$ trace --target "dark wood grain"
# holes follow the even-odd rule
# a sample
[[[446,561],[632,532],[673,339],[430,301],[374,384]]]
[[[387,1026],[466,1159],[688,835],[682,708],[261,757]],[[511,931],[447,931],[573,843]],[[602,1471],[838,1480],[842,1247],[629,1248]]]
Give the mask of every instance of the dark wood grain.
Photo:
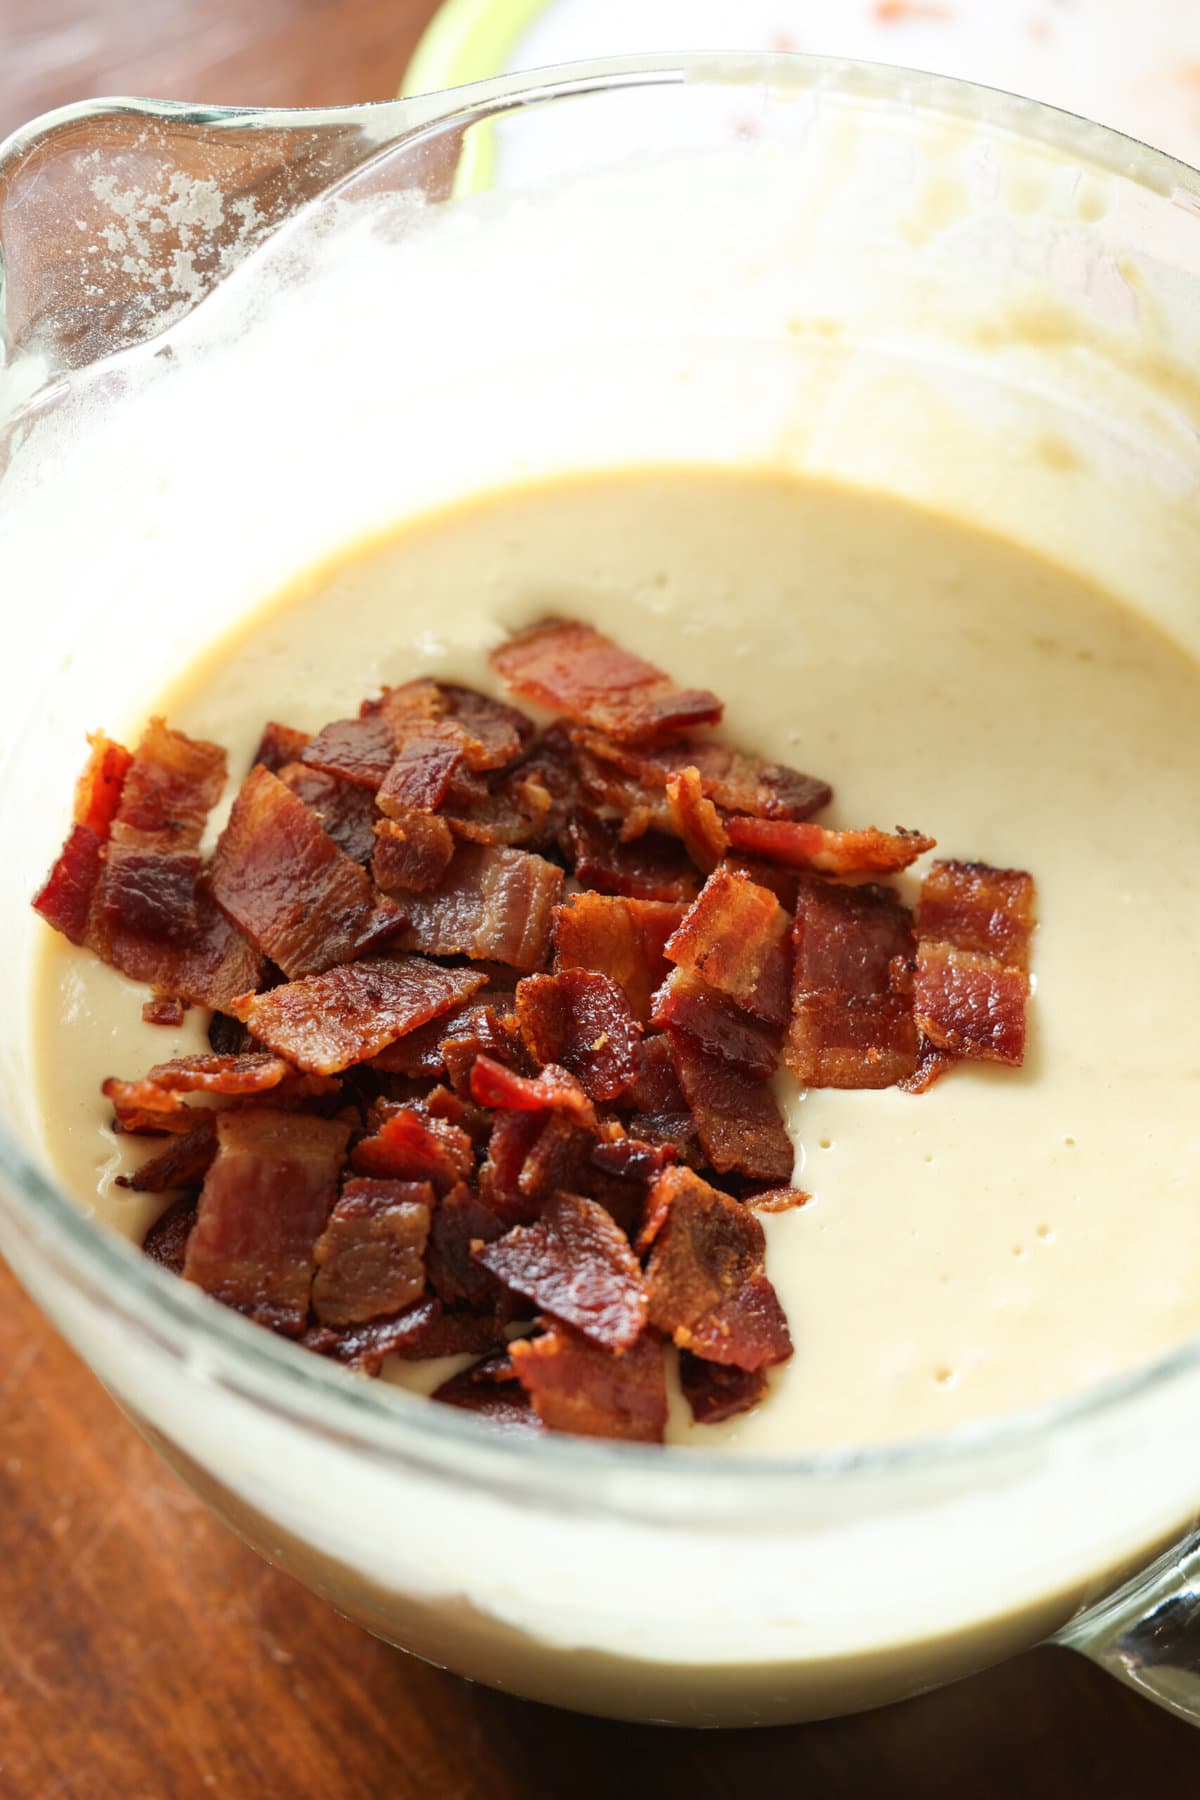
[[[0,1800],[202,1800],[213,1793],[235,1800],[410,1800],[538,1800],[549,1797],[806,1795],[825,1800],[947,1795],[983,1800],[1118,1800],[1147,1791],[1190,1795],[1200,1780],[1200,1738],[1065,1652],[1040,1651],[929,1698],[853,1720],[753,1734],[672,1733],[576,1718],[479,1690],[389,1650],[334,1615],[227,1534],[133,1432],[95,1382],[0,1269]],[[0,133],[40,111],[83,96],[124,92],[193,100],[313,105],[391,95],[432,6],[421,0],[6,0],[0,8]]]

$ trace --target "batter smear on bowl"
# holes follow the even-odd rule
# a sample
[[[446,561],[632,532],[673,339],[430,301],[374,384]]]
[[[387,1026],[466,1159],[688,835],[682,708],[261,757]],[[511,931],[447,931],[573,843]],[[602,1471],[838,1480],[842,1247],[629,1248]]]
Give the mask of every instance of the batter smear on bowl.
[[[793,1333],[770,1277],[760,1214],[805,1204],[791,1183],[796,1154],[771,1082],[782,1065],[806,1088],[926,1090],[958,1061],[1022,1064],[1035,893],[1028,873],[948,860],[931,864],[914,913],[889,878],[932,851],[936,840],[911,829],[830,829],[811,817],[833,799],[829,784],[708,736],[724,711],[715,693],[688,688],[579,620],[550,618],[494,650],[491,665],[516,696],[555,715],[543,730],[519,708],[460,684],[422,678],[391,687],[312,734],[270,720],[209,857],[200,845],[229,778],[225,750],[152,719],[133,752],[98,734],[78,787],[73,827],[34,907],[57,931],[150,990],[143,1018],[175,1026],[189,1007],[207,1008],[210,1049],[103,1081],[117,1131],[164,1146],[120,1184],[173,1199],[145,1237],[145,1252],[219,1301],[316,1353],[377,1376],[385,1359],[479,1358],[434,1388],[433,1398],[512,1427],[661,1442],[669,1414],[665,1349],[680,1352],[680,1389],[696,1423],[721,1423],[764,1399],[768,1370],[793,1357]]]

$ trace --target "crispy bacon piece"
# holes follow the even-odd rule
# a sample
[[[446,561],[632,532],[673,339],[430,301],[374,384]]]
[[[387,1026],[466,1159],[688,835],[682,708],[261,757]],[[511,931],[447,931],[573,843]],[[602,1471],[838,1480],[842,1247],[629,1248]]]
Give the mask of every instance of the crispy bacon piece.
[[[187,1008],[185,1002],[177,996],[161,995],[155,996],[143,1003],[141,1011],[143,1021],[147,1024],[170,1028],[178,1028],[183,1025]]]
[[[303,1070],[328,1075],[377,1056],[387,1045],[450,1009],[483,986],[486,977],[469,970],[443,968],[418,956],[400,955],[342,964],[328,971],[257,994],[243,995],[231,1008],[257,1039]]]
[[[385,1358],[393,1354],[405,1360],[430,1360],[454,1354],[479,1354],[496,1351],[503,1343],[503,1329],[495,1313],[476,1314],[465,1310],[450,1312],[435,1298],[424,1296],[395,1315],[340,1329],[319,1325],[306,1331],[301,1341],[304,1347],[332,1358],[368,1376],[378,1376]]]
[[[768,819],[805,820],[831,802],[832,790],[827,783],[780,764],[770,763],[713,740],[691,739],[657,748],[632,749],[597,732],[577,731],[574,740],[592,756],[614,764],[645,787],[666,787],[668,780],[690,766],[697,770],[703,795],[724,810]]]
[[[175,1138],[164,1151],[143,1163],[133,1173],[117,1176],[117,1185],[133,1191],[153,1193],[195,1189],[200,1186],[216,1153],[216,1112],[197,1109],[189,1114],[189,1130]]]
[[[78,946],[87,942],[89,920],[94,896],[99,882],[107,828],[103,837],[89,824],[76,823],[72,828],[43,885],[34,897],[33,907],[47,923]]]
[[[683,1349],[711,1361],[753,1371],[790,1358],[793,1348],[787,1323],[773,1286],[764,1273],[765,1239],[761,1224],[745,1207],[686,1168],[665,1170],[652,1189],[639,1247],[652,1251],[646,1269],[651,1322]]]
[[[747,857],[731,853],[724,858],[721,867],[732,874],[744,876],[757,886],[767,889],[773,894],[787,913],[794,914],[800,877],[800,873],[760,859]]]
[[[745,1370],[733,1365],[717,1363],[700,1358],[685,1350],[680,1352],[679,1367],[681,1389],[697,1424],[716,1424],[750,1410],[765,1397],[767,1389],[766,1369]]]
[[[277,772],[282,783],[313,812],[324,830],[338,847],[357,864],[370,863],[376,849],[375,826],[377,817],[374,794],[369,789],[293,760]]]
[[[537,855],[513,848],[464,845],[458,848],[438,888],[430,893],[405,893],[402,897],[408,923],[395,941],[403,948],[435,956],[464,955],[472,959],[498,961],[528,974],[545,961],[554,909],[562,894],[563,871]]]
[[[575,876],[582,888],[604,894],[661,902],[691,901],[699,890],[697,871],[680,843],[653,830],[628,843],[621,841],[615,827],[585,808],[576,812],[565,826],[563,847],[573,863]]]
[[[269,721],[265,727],[257,749],[251,761],[251,767],[260,764],[275,774],[280,774],[290,765],[297,765],[303,751],[311,740],[311,734],[287,726],[275,721]]]
[[[561,1065],[577,1078],[587,1095],[594,1101],[612,1101],[628,1089],[642,1072],[641,1033],[623,989],[607,975],[572,968],[555,976],[541,975],[526,977],[516,989],[517,1012],[523,1037],[539,1063]]]
[[[231,1097],[257,1094],[273,1089],[294,1072],[289,1062],[268,1053],[253,1052],[239,1055],[194,1055],[175,1058],[152,1067],[142,1079],[132,1082],[109,1078],[102,1085],[102,1091],[120,1113],[122,1108],[167,1112],[189,1111],[183,1096],[199,1092]]]
[[[811,1200],[812,1194],[791,1186],[764,1189],[744,1195],[743,1203],[757,1213],[777,1214],[800,1208]]]
[[[392,816],[375,824],[372,872],[376,885],[386,893],[425,892],[438,886],[445,874],[454,853],[455,839],[446,820],[431,813],[396,807]]]
[[[626,1238],[607,1211],[596,1202],[571,1193],[559,1193],[533,1224],[517,1226],[495,1242],[483,1244],[476,1252],[477,1260],[506,1286],[597,1343],[613,1351],[626,1350],[638,1339],[646,1322],[648,1301],[641,1271]]]
[[[463,735],[451,720],[415,718],[406,722],[389,768],[377,794],[377,806],[388,816],[403,818],[412,811],[432,813],[437,810],[451,794],[454,777],[464,762],[465,750]]]
[[[647,1442],[662,1442],[667,1416],[667,1398],[662,1347],[656,1335],[649,1331],[619,1356],[598,1347],[580,1333],[557,1324],[542,1336],[515,1340],[508,1348],[512,1364],[542,1423],[552,1429],[583,1435]]]
[[[655,997],[651,1023],[668,1031],[673,1044],[678,1037],[686,1038],[698,1052],[714,1060],[728,1062],[749,1075],[765,1081],[775,1072],[779,1058],[779,1033],[777,1028],[761,1020],[682,967],[674,971]]]
[[[669,1142],[656,1142],[622,1132],[618,1135],[612,1136],[597,1144],[592,1150],[590,1159],[594,1167],[609,1175],[631,1181],[651,1181],[677,1157],[675,1147]]]
[[[893,873],[906,868],[935,845],[936,839],[900,827],[892,834],[873,828],[839,831],[808,823],[743,818],[732,814],[724,823],[732,849],[799,869],[810,869],[832,874]]]
[[[377,1130],[356,1144],[351,1159],[355,1172],[380,1179],[430,1183],[436,1192],[443,1195],[472,1175],[475,1159],[471,1138],[461,1127],[419,1111],[415,1106],[384,1103],[386,1110]]]
[[[117,933],[101,954],[130,979],[150,985],[157,993],[178,997],[191,1004],[223,1012],[230,1011],[235,997],[257,987],[263,978],[264,964],[261,954],[219,910],[201,886],[197,898],[198,928],[190,944],[169,943],[148,934]]]
[[[425,1253],[435,1195],[429,1183],[355,1178],[347,1181],[315,1249],[316,1274],[311,1299],[317,1318],[325,1325],[343,1327],[394,1314],[422,1295],[425,1287]]]
[[[916,1021],[922,1036],[922,1059],[909,1084],[920,1090],[938,1077],[949,1058],[968,1057],[1019,1066],[1024,1059],[1030,939],[1034,925],[1034,883],[1025,871],[994,869],[981,863],[936,862],[924,879],[917,915],[918,940],[914,994]]]
[[[541,1426],[528,1395],[517,1379],[509,1354],[506,1348],[467,1368],[443,1383],[432,1394],[434,1400],[470,1411],[488,1420],[491,1425],[505,1429],[539,1430]]]
[[[780,1027],[787,1019],[790,1002],[791,962],[790,919],[772,892],[751,882],[748,878],[723,866],[712,872],[699,898],[663,948],[667,960],[697,976],[759,1018]]]
[[[579,1081],[567,1070],[552,1063],[545,1066],[536,1077],[525,1077],[507,1068],[485,1055],[479,1055],[473,1065],[471,1077],[471,1096],[478,1104],[495,1109],[523,1112],[539,1112],[561,1111],[574,1123],[586,1129],[594,1129],[596,1122],[594,1106]]]
[[[796,1157],[770,1086],[734,1062],[704,1054],[686,1034],[669,1029],[668,1035],[680,1087],[692,1115],[706,1158],[718,1172],[738,1171],[756,1181],[789,1182]],[[645,1135],[648,1121],[639,1120],[639,1128]]]
[[[643,1068],[638,1080],[625,1098],[636,1113],[649,1115],[686,1114],[687,1108],[679,1085],[669,1041],[664,1033],[653,1033],[644,1038],[642,1048]]]
[[[386,718],[399,738],[420,721],[453,721],[463,748],[465,768],[475,773],[501,769],[515,760],[534,735],[533,723],[515,708],[469,687],[422,678],[385,690],[379,699],[364,703],[363,716],[377,714]]]
[[[681,689],[663,672],[612,642],[590,626],[578,621],[551,619],[516,636],[491,654],[492,665],[512,689],[557,713],[608,732],[621,741],[653,743],[695,726],[718,722],[723,710],[721,701],[709,691]]]
[[[143,1242],[144,1253],[153,1261],[177,1276],[181,1276],[185,1265],[188,1242],[197,1217],[197,1199],[194,1193],[185,1193],[173,1201],[149,1230]]]
[[[435,1294],[447,1304],[462,1300],[475,1306],[485,1301],[496,1285],[493,1277],[472,1254],[472,1244],[489,1243],[502,1236],[506,1227],[495,1211],[478,1198],[465,1183],[459,1183],[444,1195],[433,1214],[426,1254],[426,1266],[429,1283]]]
[[[337,1183],[351,1129],[341,1121],[263,1110],[221,1112],[217,1120],[218,1150],[201,1192],[196,1223],[189,1240],[183,1275],[221,1302],[286,1335],[297,1336],[305,1329],[315,1265],[315,1248],[337,1197]]]
[[[340,850],[314,813],[278,778],[260,766],[244,781],[216,849],[208,876],[211,892],[218,905],[255,944],[293,980],[348,962],[395,935],[405,916],[392,900],[379,898],[364,869]]]
[[[480,1052],[523,1072],[528,1066],[517,1025],[514,996],[504,993],[489,993],[486,998],[469,1000],[438,1019],[397,1041],[373,1060],[373,1068],[414,1077],[448,1075],[457,1092],[468,1093],[470,1069]]]
[[[671,827],[682,841],[689,857],[705,873],[711,872],[721,860],[729,846],[729,838],[715,805],[704,796],[698,770],[692,765],[669,777],[666,786]]]
[[[120,805],[125,781],[133,761],[132,753],[100,732],[88,736],[91,754],[76,786],[73,816],[75,825],[84,826],[102,840],[106,841]]]
[[[800,886],[794,932],[793,1012],[783,1055],[798,1082],[807,1087],[884,1088],[912,1074],[917,1056],[917,1030],[913,1012],[914,939],[909,914],[890,889],[874,886],[841,887],[808,877]]]
[[[554,912],[555,974],[576,968],[602,973],[622,986],[636,1019],[645,1024],[650,1018],[653,995],[670,972],[663,950],[668,939],[679,927],[687,910],[682,904],[639,900],[585,893],[574,895]]]
[[[316,734],[302,749],[299,760],[308,766],[362,786],[374,792],[383,783],[396,754],[395,734],[388,720],[378,714],[364,717],[335,721]]]

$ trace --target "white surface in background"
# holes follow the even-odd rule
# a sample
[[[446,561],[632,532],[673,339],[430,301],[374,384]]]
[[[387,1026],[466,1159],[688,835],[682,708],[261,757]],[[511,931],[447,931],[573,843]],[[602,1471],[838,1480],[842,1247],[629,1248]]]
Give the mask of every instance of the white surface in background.
[[[555,0],[518,42],[506,66],[515,71],[586,57],[650,51],[729,49],[843,56],[896,64],[984,83],[1056,105],[1124,131],[1195,165],[1200,165],[1200,0],[882,0]]]

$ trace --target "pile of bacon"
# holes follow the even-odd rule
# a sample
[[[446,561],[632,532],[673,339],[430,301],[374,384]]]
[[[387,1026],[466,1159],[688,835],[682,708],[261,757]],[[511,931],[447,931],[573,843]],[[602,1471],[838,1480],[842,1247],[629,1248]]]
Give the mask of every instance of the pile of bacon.
[[[956,1058],[1022,1062],[1034,892],[1027,874],[953,862],[932,865],[914,917],[894,889],[862,880],[907,868],[934,840],[909,831],[831,830],[810,820],[832,797],[827,784],[736,750],[706,734],[723,710],[712,693],[686,689],[582,623],[552,620],[506,642],[491,660],[508,687],[557,716],[540,735],[527,715],[479,692],[426,678],[390,690],[312,736],[271,723],[210,858],[200,853],[207,820],[227,781],[225,752],[152,721],[134,754],[99,736],[77,792],[74,829],[34,906],[49,923],[152,991],[145,1018],[177,1026],[190,1005],[210,1010],[210,1053],[164,1061],[140,1080],[104,1083],[118,1130],[161,1141],[125,1185],[175,1197],[147,1237],[146,1252],[227,1305],[321,1354],[374,1374],[386,1358],[477,1357],[434,1396],[502,1423],[657,1441],[667,1417],[664,1344],[679,1347],[682,1390],[696,1420],[714,1422],[754,1406],[793,1343],[765,1266],[762,1213],[802,1203],[772,1079],[781,1059],[802,1086],[925,1088]]]

